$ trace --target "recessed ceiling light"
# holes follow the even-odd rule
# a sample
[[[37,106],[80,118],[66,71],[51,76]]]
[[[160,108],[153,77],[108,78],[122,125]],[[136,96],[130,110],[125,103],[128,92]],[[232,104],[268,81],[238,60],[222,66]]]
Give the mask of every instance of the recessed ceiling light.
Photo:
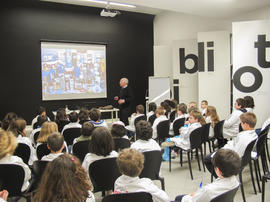
[[[125,7],[136,8],[136,6],[134,5],[122,3],[116,2],[107,1],[109,2],[102,0],[85,0],[87,1],[95,3],[103,4],[107,4],[117,6],[121,6]]]

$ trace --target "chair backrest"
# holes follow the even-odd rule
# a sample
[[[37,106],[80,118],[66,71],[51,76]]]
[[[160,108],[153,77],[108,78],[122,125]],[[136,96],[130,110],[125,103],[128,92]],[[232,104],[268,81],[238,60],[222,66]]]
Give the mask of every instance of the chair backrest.
[[[157,118],[155,114],[154,114],[150,116],[148,120],[148,122],[152,123],[151,124],[152,126],[154,122],[156,118]]]
[[[114,138],[113,141],[114,139],[115,151],[119,152],[117,151],[127,148],[131,147],[129,146],[131,145],[129,140],[124,138]]]
[[[88,141],[82,141],[76,142],[73,146],[72,150],[73,154],[74,155],[79,158],[82,163],[84,159],[84,158],[87,153],[89,153],[89,146],[90,140],[86,140]]]
[[[170,122],[169,120],[164,120],[166,121],[160,121],[162,122],[158,123],[157,128],[157,134],[159,141],[165,141],[165,138],[169,136]]]
[[[38,128],[39,124],[39,122],[35,122],[33,126],[33,130],[34,129]]]
[[[63,131],[64,126],[68,124],[69,123],[71,123],[67,120],[61,120],[57,122],[56,122],[58,126],[58,130],[61,134],[62,129]]]
[[[37,146],[36,152],[37,154],[38,160],[41,160],[42,157],[49,154],[50,152],[51,151],[47,148],[47,144],[45,143],[42,144]]]
[[[221,138],[223,138],[223,129],[224,121],[226,120],[221,120],[223,121],[219,121],[214,127],[214,137],[218,139]]]
[[[21,194],[21,189],[23,185],[25,174],[23,167],[19,165],[11,164],[0,164],[0,190],[6,189],[9,193],[9,196],[17,196]]]
[[[254,146],[256,146],[256,148],[257,156],[260,156],[264,149],[265,144],[267,140],[268,130],[263,130],[259,135],[257,140]]]
[[[63,133],[64,139],[66,142],[68,146],[73,144],[73,140],[81,135],[81,128],[67,128],[69,129],[65,129]]]
[[[171,112],[169,118],[170,122],[173,122],[175,119],[176,114],[176,110],[175,110]]]
[[[113,190],[114,188],[114,183],[117,178],[121,175],[116,161],[117,158],[104,158],[106,159],[97,160],[90,164],[89,169],[89,175],[94,188],[94,192],[104,191],[109,190]]]
[[[235,195],[239,187],[239,186],[235,188],[220,195],[211,200],[210,202],[233,202],[234,200]]]
[[[202,141],[202,137],[201,136],[203,129],[204,128],[201,127],[197,128],[190,133],[190,148],[192,149],[197,148],[201,145]]]
[[[151,179],[151,180],[155,180],[159,178],[160,167],[161,165],[162,159],[162,155],[161,151],[155,150],[153,151],[143,152],[144,156],[144,167],[139,177],[141,178],[145,177]]]
[[[26,164],[28,164],[30,157],[31,153],[31,149],[30,149],[29,145],[22,143],[18,143],[18,144],[14,153],[15,156],[20,156],[18,157],[22,158],[23,162]]]
[[[42,176],[48,163],[49,163],[49,161],[45,161],[37,160],[39,161],[34,161],[33,164],[33,170],[32,168],[33,172],[34,178],[33,177],[34,180],[31,187],[33,191],[34,190],[38,187],[38,186]]]
[[[151,194],[146,192],[132,192],[130,193],[125,193],[113,194],[105,196],[102,200],[102,202],[153,202]]]
[[[137,123],[141,120],[147,120],[147,117],[144,115],[137,117],[134,121],[134,125],[135,127]]]
[[[173,126],[174,136],[176,136],[180,134],[179,132],[179,128],[183,127],[185,122],[185,118],[182,118],[178,119],[173,122]]]
[[[207,141],[209,138],[209,132],[211,123],[208,123],[202,126],[202,134],[201,132],[202,137],[202,141],[203,143]]]
[[[35,132],[34,137],[34,143],[37,144],[37,140],[40,133],[40,131],[36,131],[38,132]]]
[[[241,164],[241,168],[243,169],[251,160],[251,152],[253,148],[256,141],[256,139],[254,140],[248,144],[248,145],[245,150],[243,157],[242,155]]]

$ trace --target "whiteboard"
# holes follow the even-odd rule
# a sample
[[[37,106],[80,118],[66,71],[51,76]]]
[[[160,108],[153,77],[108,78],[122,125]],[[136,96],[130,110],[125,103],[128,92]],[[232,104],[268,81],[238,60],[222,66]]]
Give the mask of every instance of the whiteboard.
[[[167,99],[170,99],[170,78],[168,77],[149,77],[149,103],[152,102],[154,102],[159,106],[161,102]]]

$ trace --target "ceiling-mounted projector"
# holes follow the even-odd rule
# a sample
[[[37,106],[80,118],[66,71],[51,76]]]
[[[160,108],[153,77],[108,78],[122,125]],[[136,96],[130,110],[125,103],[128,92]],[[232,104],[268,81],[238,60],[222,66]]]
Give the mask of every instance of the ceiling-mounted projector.
[[[115,16],[120,14],[120,12],[116,10],[112,9],[111,9],[106,8],[102,10],[100,14],[100,16],[107,17],[115,17]]]

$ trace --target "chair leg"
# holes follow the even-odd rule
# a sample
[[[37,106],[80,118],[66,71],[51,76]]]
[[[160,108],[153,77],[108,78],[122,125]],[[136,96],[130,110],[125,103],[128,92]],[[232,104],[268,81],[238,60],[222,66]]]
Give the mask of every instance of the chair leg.
[[[182,168],[182,163],[183,165],[182,160],[182,149],[180,149],[180,164]]]
[[[171,149],[173,148],[169,147],[169,172],[171,172]]]
[[[244,189],[242,179],[242,169],[239,174],[239,179],[241,184],[240,187],[241,185],[241,190],[243,201],[244,202],[246,202],[244,191]]]
[[[203,159],[202,148],[200,148],[201,152],[201,158],[204,171],[205,173],[205,166],[203,162]]]
[[[252,166],[252,162],[250,160],[249,165],[250,171],[252,182],[253,187],[254,189],[254,193],[257,194],[257,193],[254,180],[253,170]]]
[[[260,201],[264,202],[265,200],[265,196],[264,198],[265,192],[265,179],[263,176],[262,181],[262,200]]]
[[[201,171],[200,162],[198,152],[198,148],[196,148],[196,155],[199,169],[199,171]]]
[[[259,191],[260,192],[261,192],[260,183],[258,171],[258,166],[257,168],[258,161],[256,160],[252,161],[254,162],[254,166],[255,170],[256,179]]]
[[[212,152],[211,147],[211,143],[212,142],[208,141],[209,150],[210,154]],[[206,153],[205,154],[206,156]]]
[[[160,180],[161,184],[162,190],[165,191],[165,182],[163,177],[159,177],[158,179]]]
[[[268,145],[267,140],[265,144],[267,156],[268,158],[269,163],[270,162],[270,158]]]
[[[191,153],[189,150],[187,153],[189,168],[192,181],[193,179],[193,177],[191,165],[191,156],[190,158]]]
[[[206,156],[206,146],[207,142],[204,142],[204,153],[203,155]],[[202,153],[203,151],[203,150],[201,151]]]

